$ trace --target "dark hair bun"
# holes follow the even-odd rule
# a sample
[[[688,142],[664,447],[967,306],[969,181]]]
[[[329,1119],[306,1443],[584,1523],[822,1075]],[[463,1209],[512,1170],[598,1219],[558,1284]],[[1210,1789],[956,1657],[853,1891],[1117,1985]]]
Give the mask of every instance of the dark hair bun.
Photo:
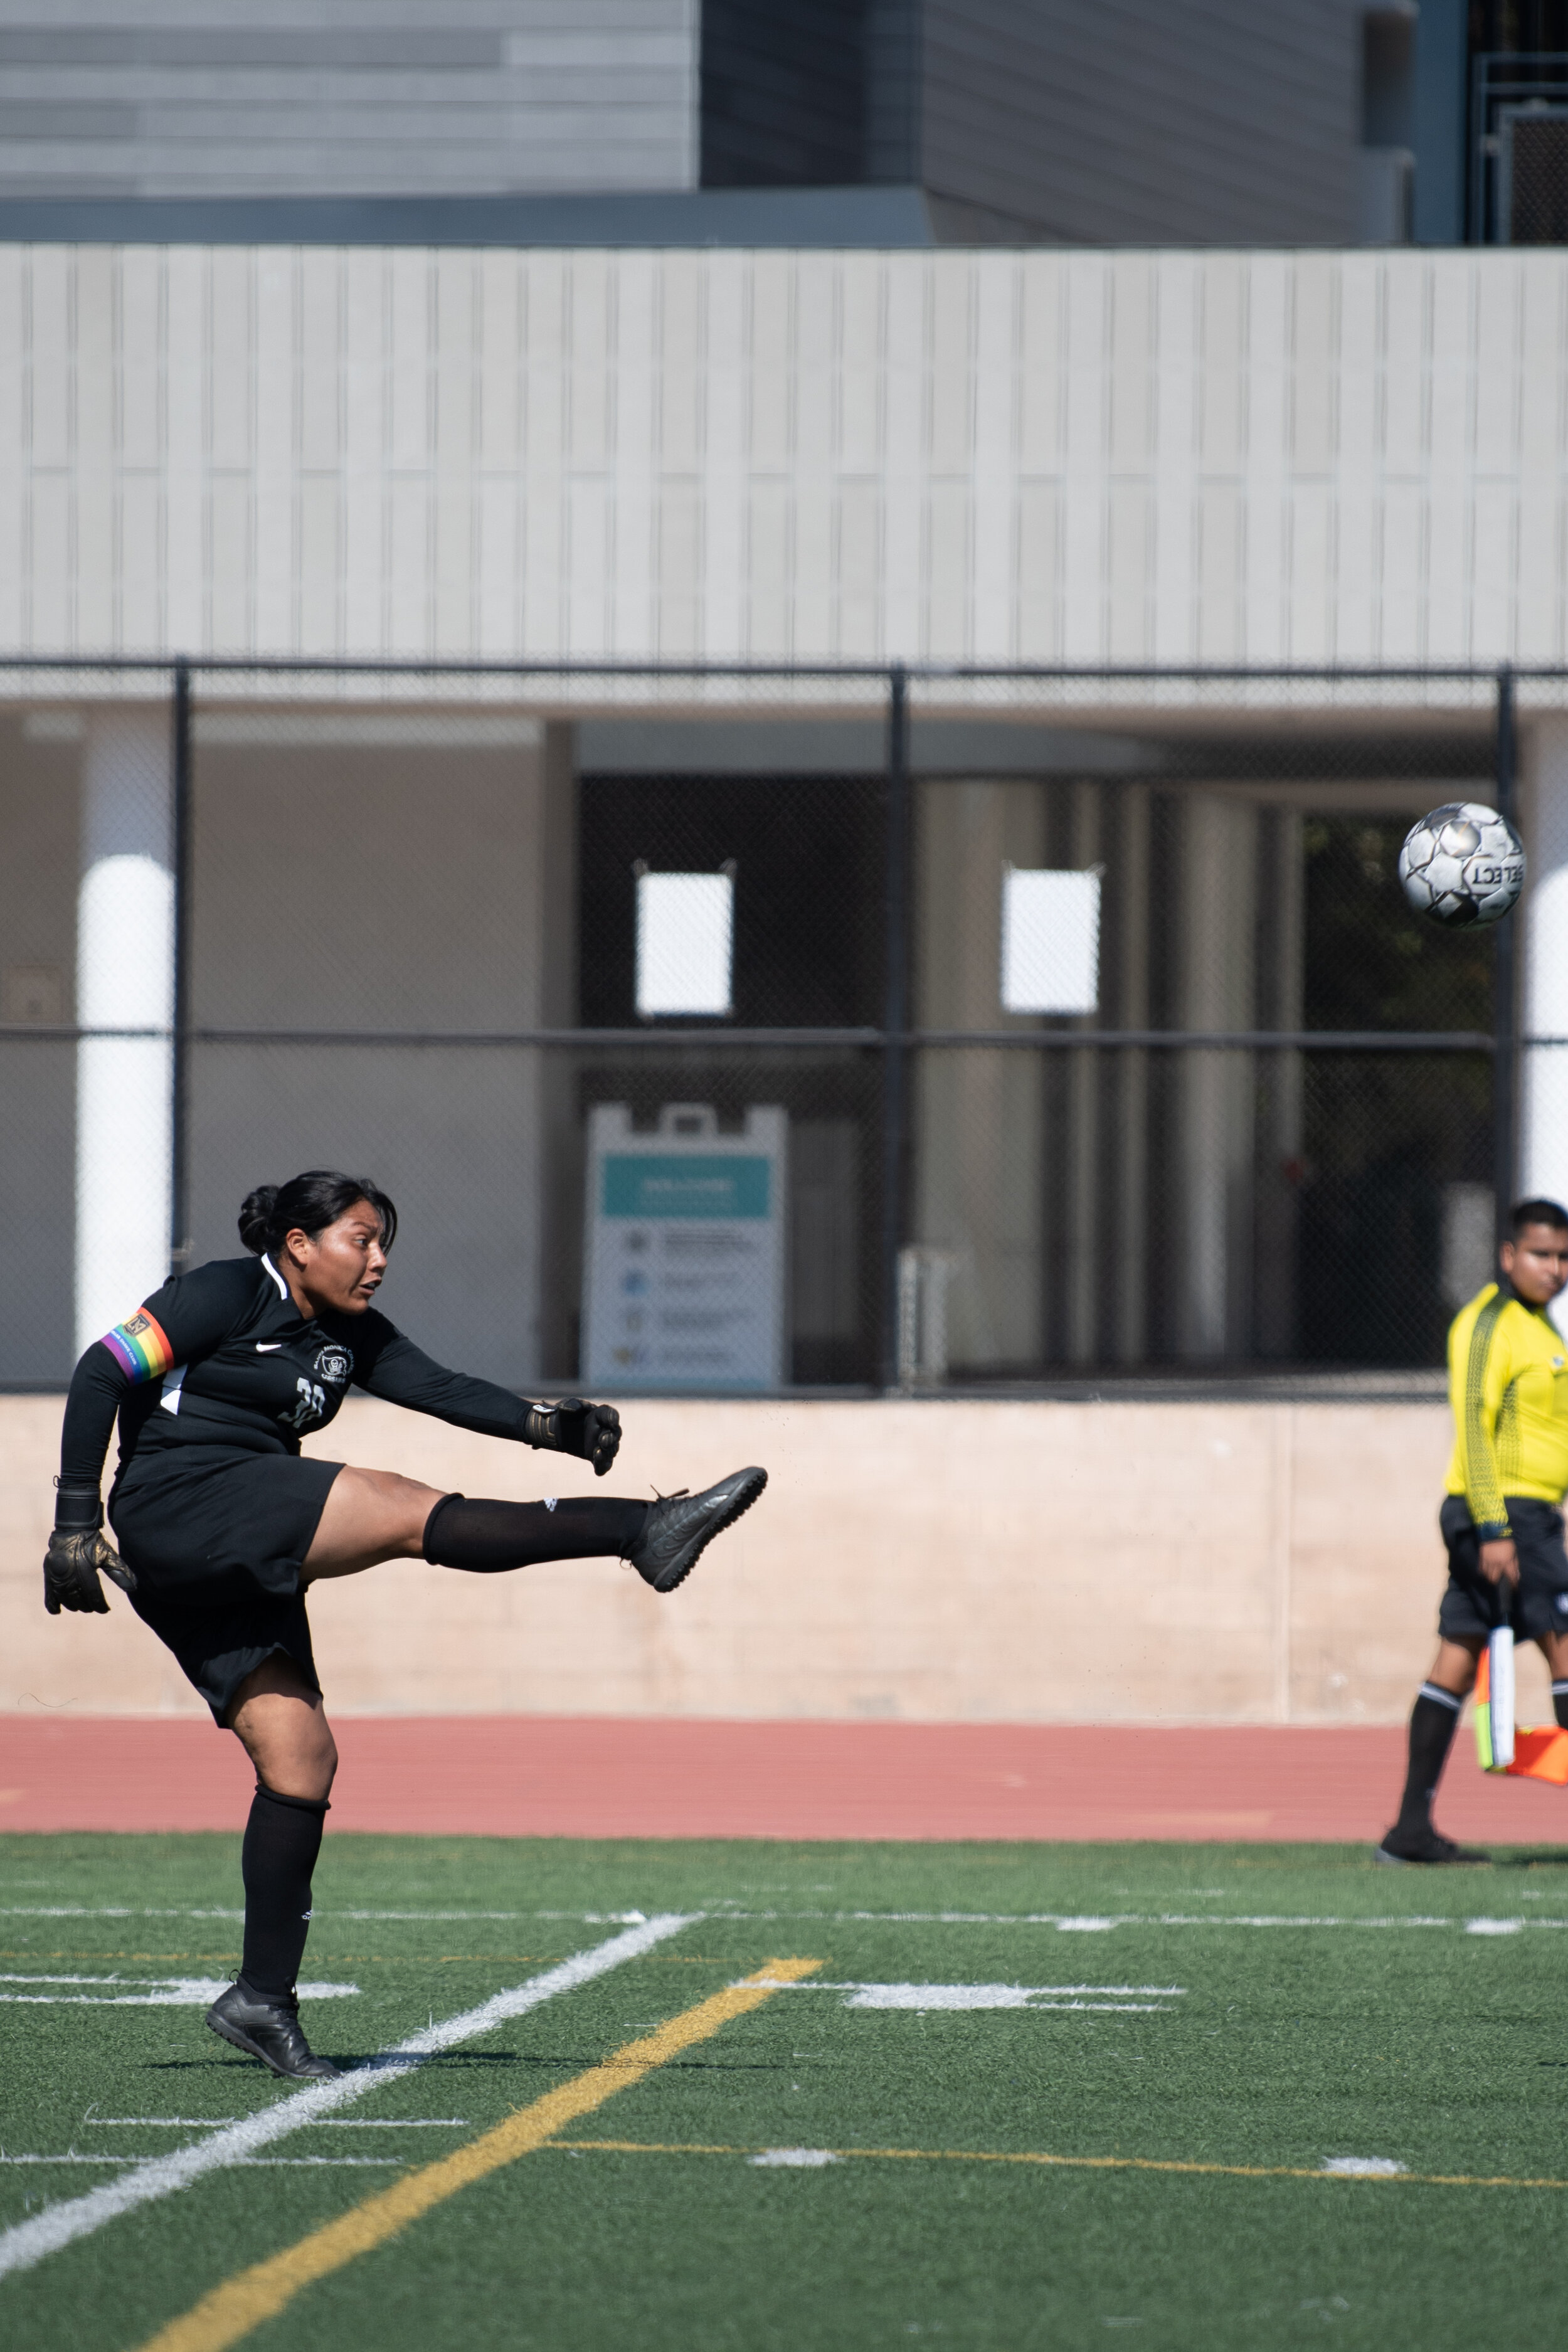
[[[363,1201],[374,1209],[381,1222],[383,1246],[389,1251],[396,1231],[397,1214],[392,1200],[373,1180],[328,1170],[311,1170],[291,1179],[283,1185],[259,1185],[247,1196],[238,1218],[239,1235],[247,1249],[258,1256],[279,1246],[289,1233],[298,1229],[313,1237]]]
[[[238,1218],[239,1235],[247,1250],[258,1255],[268,1250],[274,1241],[279,1187],[270,1183],[252,1189],[246,1198]]]

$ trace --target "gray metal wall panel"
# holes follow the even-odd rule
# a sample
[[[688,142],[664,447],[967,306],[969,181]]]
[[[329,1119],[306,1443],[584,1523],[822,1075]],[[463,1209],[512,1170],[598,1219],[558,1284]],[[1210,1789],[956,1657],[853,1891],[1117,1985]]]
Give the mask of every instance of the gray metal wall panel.
[[[924,10],[922,184],[935,194],[1068,243],[1123,244],[1342,244],[1352,238],[1360,83],[1360,17],[1346,0],[1191,0],[1178,8],[1163,0],[928,0]]]
[[[848,185],[864,179],[867,62],[863,0],[701,0],[702,184],[710,186]]]
[[[684,189],[697,184],[697,0],[291,0],[257,25],[249,0],[154,0],[132,12],[122,0],[0,0],[0,197],[121,194],[151,196],[482,194],[550,190]]]

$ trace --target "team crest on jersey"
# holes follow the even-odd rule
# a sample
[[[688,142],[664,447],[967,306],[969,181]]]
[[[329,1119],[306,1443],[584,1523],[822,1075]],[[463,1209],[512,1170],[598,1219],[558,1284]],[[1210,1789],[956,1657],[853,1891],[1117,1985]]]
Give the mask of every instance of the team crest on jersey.
[[[335,1387],[345,1386],[353,1370],[353,1356],[347,1349],[336,1342],[322,1347],[316,1359],[314,1368],[319,1378]]]

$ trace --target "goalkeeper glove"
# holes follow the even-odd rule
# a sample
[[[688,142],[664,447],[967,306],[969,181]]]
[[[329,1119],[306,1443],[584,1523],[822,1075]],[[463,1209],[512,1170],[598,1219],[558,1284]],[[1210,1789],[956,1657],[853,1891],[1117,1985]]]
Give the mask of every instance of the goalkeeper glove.
[[[622,1434],[617,1411],[612,1406],[593,1403],[570,1396],[552,1406],[531,1405],[526,1415],[524,1441],[534,1447],[568,1454],[591,1463],[596,1475],[603,1476],[614,1463]]]
[[[45,1607],[48,1614],[57,1615],[62,1611],[108,1614],[108,1605],[99,1580],[100,1570],[128,1593],[134,1591],[137,1579],[100,1533],[104,1515],[97,1486],[69,1486],[58,1480],[55,1525],[44,1560]]]

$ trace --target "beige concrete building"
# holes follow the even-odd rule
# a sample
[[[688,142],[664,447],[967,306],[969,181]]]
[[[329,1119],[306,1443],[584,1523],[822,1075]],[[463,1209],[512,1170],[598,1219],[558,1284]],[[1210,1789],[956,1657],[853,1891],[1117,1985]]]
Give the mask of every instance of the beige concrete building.
[[[321,1602],[338,1689],[351,1706],[1321,1721],[1398,1713],[1426,1641],[1444,1421],[1431,1373],[1448,1289],[1486,1261],[1486,1071],[1475,1055],[1338,1096],[1297,1034],[1352,1020],[1330,879],[1371,875],[1420,809],[1491,789],[1493,682],[1465,666],[1568,663],[1563,385],[1568,266],[1559,253],[650,252],[0,247],[0,1078],[11,1113],[0,1147],[22,1214],[0,1236],[11,1388],[4,1593],[13,1704],[174,1704],[136,1626],[33,1624],[53,1416],[74,1349],[153,1285],[168,1263],[175,969],[168,662],[232,657],[194,678],[186,1157],[194,1257],[226,1253],[243,1190],[322,1159],[375,1168],[405,1209],[393,1308],[436,1353],[524,1387],[575,1378],[584,1114],[595,1102],[784,1106],[791,1121],[790,1387],[819,1402],[639,1405],[638,1479],[772,1460],[781,1478],[734,1573],[656,1624],[610,1573],[518,1581],[504,1641],[475,1641],[464,1595],[401,1569],[376,1656]],[[842,667],[893,662],[1159,666],[1165,676],[914,682],[915,1024],[989,1042],[912,1055],[909,1239],[945,1284],[941,1365],[970,1384],[1078,1380],[1074,1402],[826,1401],[876,1382],[879,867],[886,681]],[[1525,913],[1525,1181],[1567,1187],[1568,681],[1539,677],[1519,690],[1533,895]],[[595,1044],[632,1031],[633,872],[736,865],[736,1023],[810,1034],[809,1045]],[[1005,873],[1101,869],[1096,1013],[1012,1013],[997,982]],[[1344,1319],[1367,1286],[1342,1237],[1401,1228],[1426,1318],[1384,1357]],[[440,1485],[506,1488],[531,1466],[363,1412],[343,1428]],[[1350,1362],[1367,1373],[1344,1404],[1238,1401],[1222,1375]],[[1484,980],[1444,969],[1392,1024],[1471,1035],[1489,1019]],[[1163,1369],[1212,1382],[1189,1403],[1089,1403],[1105,1380]],[[271,660],[536,664],[528,674],[265,672]],[[605,662],[822,665],[815,677],[593,676]],[[1400,666],[1419,675],[1310,681],[1219,676],[1237,664]],[[1124,1038],[1113,1055],[1064,1051],[1096,1023]]]

